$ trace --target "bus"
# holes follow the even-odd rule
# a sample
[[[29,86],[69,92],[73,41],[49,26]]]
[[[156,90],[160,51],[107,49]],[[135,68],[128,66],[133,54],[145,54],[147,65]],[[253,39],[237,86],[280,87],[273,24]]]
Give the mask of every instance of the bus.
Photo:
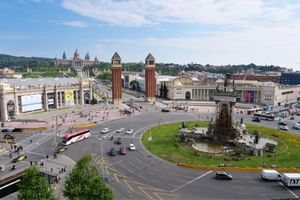
[[[90,137],[90,129],[81,129],[83,130],[79,130],[71,133],[66,134],[63,138],[63,145],[69,145],[73,143],[77,142],[86,138]]]
[[[272,121],[274,121],[275,117],[275,116],[271,114],[261,113],[254,113],[253,117],[256,118],[267,120]]]

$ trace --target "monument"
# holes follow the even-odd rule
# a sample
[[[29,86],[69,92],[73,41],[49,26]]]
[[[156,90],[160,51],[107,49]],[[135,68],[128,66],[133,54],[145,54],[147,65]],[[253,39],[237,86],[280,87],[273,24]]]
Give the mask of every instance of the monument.
[[[234,125],[234,121],[235,119],[234,115],[234,111],[236,100],[237,95],[235,90],[234,81],[230,82],[230,73],[225,75],[224,85],[221,90],[218,84],[216,90],[211,96],[216,104],[215,120],[214,124],[210,123],[208,130],[208,136],[212,139],[216,141],[220,141],[222,143],[227,143],[236,139],[239,135],[239,133]]]

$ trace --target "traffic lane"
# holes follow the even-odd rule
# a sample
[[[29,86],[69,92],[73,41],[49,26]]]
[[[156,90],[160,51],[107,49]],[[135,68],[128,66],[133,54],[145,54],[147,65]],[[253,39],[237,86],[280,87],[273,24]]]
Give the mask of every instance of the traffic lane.
[[[187,185],[179,190],[177,191],[182,193],[182,197],[185,199],[199,199],[199,195],[201,195],[201,199],[228,199],[232,200],[249,199],[249,200],[256,199],[276,199],[293,198],[294,196],[290,193],[283,187],[277,182],[265,182],[260,179],[259,173],[255,172],[232,172],[233,180],[229,181],[223,180],[215,180],[215,172],[212,173],[199,179],[195,181],[191,184]]]

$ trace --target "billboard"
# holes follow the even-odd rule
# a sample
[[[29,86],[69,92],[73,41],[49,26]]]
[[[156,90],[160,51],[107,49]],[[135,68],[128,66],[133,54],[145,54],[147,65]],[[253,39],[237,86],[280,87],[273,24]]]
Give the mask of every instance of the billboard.
[[[64,98],[65,106],[70,106],[74,105],[74,95],[73,90],[65,90],[64,93]]]
[[[42,95],[40,94],[34,94],[32,95],[27,95],[21,96],[21,106],[22,112],[26,112],[31,111],[38,110],[42,109]]]

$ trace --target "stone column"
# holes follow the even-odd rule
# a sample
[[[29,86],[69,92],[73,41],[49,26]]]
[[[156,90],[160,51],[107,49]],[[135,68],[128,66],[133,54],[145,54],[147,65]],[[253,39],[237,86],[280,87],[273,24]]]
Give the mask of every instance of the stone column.
[[[62,92],[60,92],[60,107],[64,107],[63,103],[62,98],[64,98]]]
[[[56,110],[58,107],[58,94],[57,87],[55,84],[55,91],[54,89],[55,97],[55,103],[54,101],[55,105]]]
[[[14,87],[14,106],[15,112],[14,112],[16,116],[19,115],[19,107],[18,100],[18,96],[16,95],[17,93],[15,86]]]
[[[75,96],[74,94],[75,99],[74,104],[77,105],[78,103],[78,97],[77,93],[78,95],[77,90],[75,90]]]
[[[4,121],[8,121],[7,105],[7,103],[4,97],[2,97],[1,110],[1,120]]]
[[[44,94],[43,98],[44,104],[44,110],[47,111],[48,111],[48,99],[47,94],[46,87],[44,87]]]

